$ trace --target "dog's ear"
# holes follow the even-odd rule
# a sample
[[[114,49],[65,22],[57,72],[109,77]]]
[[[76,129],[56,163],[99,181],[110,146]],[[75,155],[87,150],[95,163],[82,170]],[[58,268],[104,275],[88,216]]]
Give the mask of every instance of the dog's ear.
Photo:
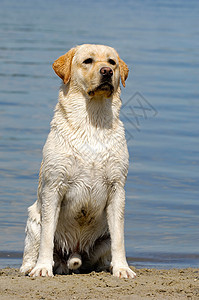
[[[68,52],[57,59],[53,64],[53,68],[55,72],[64,82],[66,85],[69,81],[71,76],[71,66],[73,57],[76,51],[76,48],[72,48],[72,49],[68,51]]]
[[[120,75],[122,84],[125,88],[125,82],[128,76],[128,74],[129,70],[127,65],[119,56],[118,54],[118,56],[119,63]]]

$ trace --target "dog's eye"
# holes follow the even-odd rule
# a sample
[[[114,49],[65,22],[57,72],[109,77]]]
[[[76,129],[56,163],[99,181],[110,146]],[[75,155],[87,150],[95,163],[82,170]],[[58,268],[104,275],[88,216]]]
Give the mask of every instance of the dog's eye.
[[[82,62],[85,64],[92,64],[93,60],[92,58],[89,58],[85,60]]]
[[[115,65],[116,63],[113,59],[109,59],[108,61],[111,65]]]

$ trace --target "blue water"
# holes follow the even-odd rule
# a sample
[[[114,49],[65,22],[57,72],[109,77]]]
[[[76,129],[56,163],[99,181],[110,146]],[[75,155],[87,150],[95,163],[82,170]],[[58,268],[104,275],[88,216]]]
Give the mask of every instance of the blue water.
[[[130,155],[130,165],[126,188],[126,207],[125,230],[126,250],[130,263],[138,267],[199,267],[199,51],[199,1],[164,0],[160,1],[147,0],[139,1],[108,1],[20,0],[0,0],[0,267],[20,265],[24,239],[24,231],[27,215],[27,209],[36,199],[38,176],[42,154],[42,149],[49,130],[49,126],[57,99],[60,80],[54,73],[51,66],[54,60],[77,44],[88,43],[107,44],[117,49],[120,55],[129,66],[130,72],[125,89],[122,88],[123,107],[121,113],[121,117],[125,125]]]

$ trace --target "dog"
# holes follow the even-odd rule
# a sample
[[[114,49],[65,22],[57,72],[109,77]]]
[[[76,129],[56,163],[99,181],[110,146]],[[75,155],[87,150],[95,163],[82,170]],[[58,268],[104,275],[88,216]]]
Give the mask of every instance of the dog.
[[[124,217],[125,195],[124,187],[128,170],[128,153],[123,124],[119,118],[121,104],[120,93],[120,78],[123,87],[128,76],[128,67],[113,48],[103,45],[85,44],[73,48],[54,62],[53,67],[54,71],[63,80],[59,94],[59,100],[56,106],[50,132],[43,150],[43,158],[40,169],[37,201],[28,209],[29,213],[27,223],[23,261],[20,271],[31,276],[53,276],[53,274],[69,274],[73,272],[89,272],[93,270],[110,270],[114,276],[124,278],[133,278],[137,275],[129,268],[125,255],[124,236]]]

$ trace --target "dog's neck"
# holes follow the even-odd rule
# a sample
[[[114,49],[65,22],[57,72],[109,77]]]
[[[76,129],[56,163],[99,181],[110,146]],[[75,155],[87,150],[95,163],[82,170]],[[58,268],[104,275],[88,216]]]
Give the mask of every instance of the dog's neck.
[[[120,94],[120,88],[108,99],[102,96],[95,97],[91,97],[79,91],[72,89],[67,85],[63,84],[60,89],[59,97],[59,101],[56,108],[55,113],[61,114],[65,122],[76,130],[85,126],[90,126],[94,127],[98,129],[109,129],[113,128],[117,125],[119,117],[119,113],[121,105]]]

